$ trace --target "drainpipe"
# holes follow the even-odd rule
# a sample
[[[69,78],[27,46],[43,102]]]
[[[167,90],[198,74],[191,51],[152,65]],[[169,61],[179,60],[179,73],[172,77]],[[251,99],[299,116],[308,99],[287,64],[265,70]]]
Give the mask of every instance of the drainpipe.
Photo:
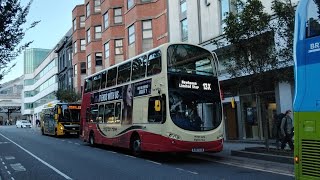
[[[170,21],[169,16],[169,0],[167,0],[167,28],[168,42],[170,42],[170,27],[169,29],[170,25],[169,19]]]
[[[198,16],[198,23],[199,37],[199,44],[203,43],[202,42],[202,33],[201,18],[201,11],[200,0],[197,0],[197,8],[198,12],[197,10]]]

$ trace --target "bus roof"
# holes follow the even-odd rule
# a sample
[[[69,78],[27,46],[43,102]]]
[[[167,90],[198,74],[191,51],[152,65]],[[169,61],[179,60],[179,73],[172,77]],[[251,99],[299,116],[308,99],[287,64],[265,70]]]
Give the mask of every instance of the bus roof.
[[[124,61],[117,64],[115,64],[107,68],[105,68],[99,71],[84,78],[85,80],[94,76],[95,76],[104,71],[106,71],[106,69],[111,69],[111,68],[119,66],[126,63],[128,61],[135,59],[144,55],[150,54],[150,53],[162,48],[167,47],[171,45],[180,44],[188,45],[192,45],[206,50],[211,53],[211,52],[203,47],[196,44],[181,42],[177,42],[173,43],[166,43],[162,44],[159,46],[142,53],[135,56]]]

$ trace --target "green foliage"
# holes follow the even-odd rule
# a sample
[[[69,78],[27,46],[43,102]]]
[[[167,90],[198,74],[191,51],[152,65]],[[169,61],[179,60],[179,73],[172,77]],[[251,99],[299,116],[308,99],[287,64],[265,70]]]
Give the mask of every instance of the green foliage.
[[[65,89],[58,89],[58,90],[55,94],[58,100],[60,100],[62,102],[70,103],[75,102],[79,100],[80,100],[81,97],[82,96],[73,90]]]
[[[293,63],[292,52],[293,37],[294,11],[292,5],[288,2],[283,2],[279,0],[274,0],[272,3],[272,9],[275,13],[274,17],[266,12],[260,0],[247,0],[245,4],[240,0],[236,0],[234,5],[238,11],[229,13],[224,21],[226,25],[224,28],[224,39],[216,42],[220,56],[227,60],[222,62],[229,74],[233,77],[240,77],[246,75],[251,75],[246,78],[252,86],[255,92],[259,93],[263,89],[260,89],[263,85],[266,72],[278,70],[275,74],[280,75],[275,78],[281,79],[281,77],[293,77],[292,71],[288,68],[284,68]],[[287,74],[283,73],[282,69],[288,69]]]
[[[21,27],[26,23],[26,16],[28,15],[32,0],[24,7],[22,7],[19,0],[0,0],[0,81],[15,65],[10,66],[9,63],[13,60],[24,50],[33,42],[31,41],[27,42],[21,45],[20,44],[25,35],[26,31],[36,26],[40,21],[33,22],[29,27],[25,28]]]

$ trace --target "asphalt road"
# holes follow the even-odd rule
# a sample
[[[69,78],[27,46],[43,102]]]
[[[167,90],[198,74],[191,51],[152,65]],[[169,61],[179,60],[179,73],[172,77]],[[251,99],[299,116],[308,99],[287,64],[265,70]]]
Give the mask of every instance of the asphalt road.
[[[27,129],[21,129],[14,126],[0,126],[0,175],[3,180],[11,179],[15,180],[70,179],[88,180],[95,179],[122,179],[181,179],[185,180],[192,179],[228,180],[267,179],[280,180],[293,179],[293,177],[265,171],[259,171],[251,169],[233,166],[216,162],[221,160],[210,160],[191,157],[182,157],[172,154],[154,154],[148,153],[141,158],[132,157],[129,151],[121,149],[108,147],[92,147],[76,138],[58,138],[47,136],[42,136],[39,130],[35,128]]]

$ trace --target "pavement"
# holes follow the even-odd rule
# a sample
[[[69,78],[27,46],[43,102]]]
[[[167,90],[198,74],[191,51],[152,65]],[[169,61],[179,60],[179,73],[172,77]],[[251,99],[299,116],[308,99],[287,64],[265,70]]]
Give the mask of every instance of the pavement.
[[[253,152],[249,149],[257,149],[265,147],[262,141],[246,141],[248,142],[242,141],[224,141],[224,148],[222,152],[216,153],[203,153],[198,155],[204,159],[210,160],[215,162],[229,165],[234,166],[242,167],[250,169],[264,171],[273,173],[286,175],[289,176],[294,177],[294,168],[293,157],[263,153],[261,152]],[[276,149],[275,145],[271,143],[270,148]]]

